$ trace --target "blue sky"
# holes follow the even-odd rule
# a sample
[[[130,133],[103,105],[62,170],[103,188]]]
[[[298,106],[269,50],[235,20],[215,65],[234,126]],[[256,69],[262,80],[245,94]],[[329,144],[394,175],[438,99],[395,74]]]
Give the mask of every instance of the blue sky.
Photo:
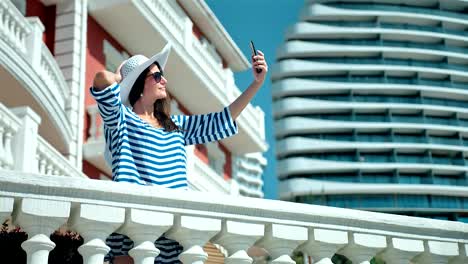
[[[284,34],[287,28],[297,22],[299,17],[299,13],[304,4],[305,0],[205,0],[235,42],[248,59],[250,56],[249,41],[253,40],[257,49],[263,51],[269,64],[270,71],[264,85],[254,98],[252,104],[261,106],[265,113],[265,121],[266,137],[270,147],[268,151],[265,155],[268,161],[268,165],[264,172],[264,185],[265,198],[274,199],[278,199],[276,171],[274,132],[271,101],[271,82],[270,80],[271,68],[276,59],[276,50],[284,41]],[[234,74],[237,85],[243,92],[253,79],[251,70]]]

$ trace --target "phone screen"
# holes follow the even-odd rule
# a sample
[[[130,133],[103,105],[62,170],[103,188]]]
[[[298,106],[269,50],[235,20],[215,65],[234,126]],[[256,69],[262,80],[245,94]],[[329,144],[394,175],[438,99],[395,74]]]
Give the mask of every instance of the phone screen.
[[[251,51],[253,55],[257,55],[257,54],[254,43],[252,42],[254,41],[250,41],[250,45]]]

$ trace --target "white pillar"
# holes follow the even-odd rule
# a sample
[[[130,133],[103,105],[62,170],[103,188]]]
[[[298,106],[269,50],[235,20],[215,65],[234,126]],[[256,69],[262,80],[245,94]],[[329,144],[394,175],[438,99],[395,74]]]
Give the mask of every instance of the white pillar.
[[[38,127],[41,121],[40,116],[35,113],[31,108],[27,107],[17,107],[10,110],[22,121],[21,127],[16,134],[14,138],[15,151],[14,164],[14,168],[19,171],[37,173],[39,169],[38,163],[36,155],[37,154],[38,138]]]
[[[27,252],[27,264],[47,264],[48,260],[49,252],[55,247],[55,243],[51,241],[49,237],[51,233],[66,222],[70,214],[70,202],[64,202],[29,198],[25,198],[20,201],[19,207],[13,217],[13,221],[15,225],[19,225],[28,235],[28,240],[24,241],[20,246]]]
[[[221,230],[221,220],[217,219],[187,216],[177,216],[174,225],[166,234],[166,237],[178,241],[184,248],[184,250],[178,258],[185,264],[202,264],[207,260],[208,256],[206,252],[204,252],[203,247],[209,240]]]
[[[33,29],[27,37],[26,42],[26,53],[28,57],[29,62],[33,68],[37,68],[41,67],[40,62],[42,54],[43,37],[43,33],[45,28],[41,21],[38,17],[28,17],[27,19]]]
[[[72,211],[72,215],[70,223],[70,228],[80,233],[84,240],[84,244],[78,248],[79,253],[83,256],[83,264],[102,264],[104,260],[104,256],[109,252],[110,248],[105,243],[106,238],[120,226],[124,223],[125,213],[125,209],[101,205],[84,204],[80,204]]]
[[[264,226],[260,224],[256,224],[239,222],[227,220],[224,220],[222,224],[222,228],[220,233],[212,239],[212,243],[213,242],[221,245],[228,250],[229,257],[225,259],[225,264],[251,264],[254,260],[248,256],[247,251],[255,242],[264,235]]]
[[[449,242],[429,241],[425,240],[424,243],[424,252],[413,258],[412,262],[416,264],[424,264],[428,263],[435,264],[447,264],[451,258],[457,257],[459,254],[458,247],[458,243]]]
[[[268,224],[265,228],[265,235],[256,245],[260,246],[266,249],[269,253],[272,260],[270,263],[275,264],[295,264],[291,257],[290,257],[295,249],[301,244],[307,240],[308,233],[306,227],[291,226],[276,224]]]
[[[313,264],[332,264],[331,258],[339,249],[348,244],[348,236],[347,232],[334,230],[320,229],[309,228],[308,232],[309,234],[309,240],[299,248],[313,258]]]
[[[349,244],[340,250],[339,253],[345,256],[353,262],[353,264],[370,264],[370,260],[381,250],[386,247],[386,239],[384,236],[367,234],[355,233],[350,232],[348,235]]]
[[[154,241],[173,225],[174,218],[172,214],[143,210],[127,208],[126,212],[125,223],[117,232],[126,235],[134,241],[134,247],[129,251],[129,255],[134,258],[134,264],[153,264],[157,256],[161,252],[154,246]]]
[[[404,239],[387,237],[387,248],[385,249],[379,254],[382,258],[387,264],[408,264],[412,258],[421,253],[424,252],[424,245],[422,240]]]

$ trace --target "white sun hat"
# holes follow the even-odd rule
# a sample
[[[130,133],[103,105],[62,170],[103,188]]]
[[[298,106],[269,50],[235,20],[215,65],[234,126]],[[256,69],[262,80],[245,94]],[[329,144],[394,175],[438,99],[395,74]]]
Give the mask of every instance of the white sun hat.
[[[130,91],[134,83],[142,72],[152,64],[157,61],[162,69],[159,69],[162,71],[165,67],[171,50],[171,46],[168,42],[160,52],[154,55],[149,59],[143,55],[135,55],[124,61],[122,66],[120,72],[122,79],[120,83],[120,93],[122,104],[130,106],[129,100],[128,99]]]

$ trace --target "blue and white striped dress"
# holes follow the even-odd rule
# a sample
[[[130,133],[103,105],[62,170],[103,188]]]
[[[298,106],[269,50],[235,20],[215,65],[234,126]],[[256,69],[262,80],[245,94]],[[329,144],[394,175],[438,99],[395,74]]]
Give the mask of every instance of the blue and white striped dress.
[[[162,128],[155,128],[141,119],[128,107],[121,103],[120,92],[120,86],[116,83],[103,90],[97,91],[90,89],[92,95],[97,102],[100,113],[104,123],[104,131],[106,142],[111,154],[112,166],[112,180],[119,182],[128,182],[143,185],[156,185],[176,189],[188,189],[186,173],[186,158],[185,145],[200,144],[229,137],[237,133],[237,126],[226,106],[221,112],[190,116],[178,115],[170,116],[176,125],[181,129],[177,131],[167,132]],[[179,263],[178,256],[182,251],[182,247],[175,241],[162,237],[155,241],[156,246],[161,252],[156,259],[155,263]],[[111,250],[105,260],[111,260],[113,256],[128,255],[128,251],[133,247],[133,242],[126,236],[114,233],[105,241]]]

